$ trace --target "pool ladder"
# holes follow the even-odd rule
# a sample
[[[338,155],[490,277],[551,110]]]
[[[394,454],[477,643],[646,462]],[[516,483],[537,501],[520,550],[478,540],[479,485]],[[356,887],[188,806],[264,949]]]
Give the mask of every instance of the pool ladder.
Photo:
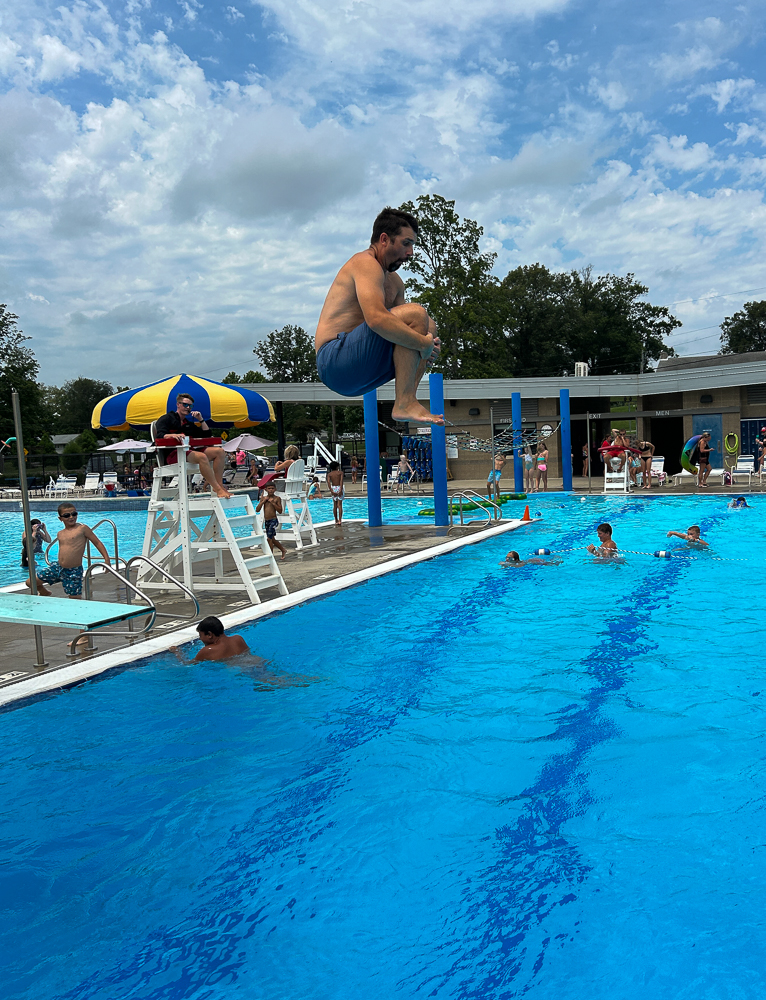
[[[490,526],[493,520],[500,520],[502,516],[502,511],[500,506],[492,500],[485,500],[484,496],[471,488],[466,488],[448,495],[450,526],[448,533],[454,526],[454,512],[453,501],[457,500],[459,509],[460,525],[464,525],[463,501],[476,504],[478,500],[482,502],[476,506],[486,515],[486,526]],[[483,523],[483,518],[468,521],[468,525]],[[484,506],[485,502],[488,506]]]

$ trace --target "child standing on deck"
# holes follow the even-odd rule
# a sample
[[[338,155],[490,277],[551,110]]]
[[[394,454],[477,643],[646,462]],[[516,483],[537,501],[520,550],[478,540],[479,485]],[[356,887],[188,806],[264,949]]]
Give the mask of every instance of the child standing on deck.
[[[603,523],[597,526],[597,533],[599,541],[598,547],[592,544],[587,547],[588,551],[596,556],[609,558],[616,554],[618,550],[616,543],[612,540],[612,526],[608,523]]]
[[[275,482],[270,482],[264,487],[265,493],[261,498],[256,508],[256,513],[263,509],[264,526],[269,546],[273,553],[275,545],[280,551],[282,561],[286,555],[286,548],[275,538],[279,523],[278,517],[283,511],[281,498],[276,495],[276,486]]]
[[[333,501],[333,514],[336,525],[342,523],[344,494],[343,479],[343,472],[339,463],[335,461],[330,463],[326,477],[327,484],[328,484]]]
[[[72,502],[64,502],[57,507],[58,518],[65,527],[56,535],[59,547],[58,560],[36,572],[38,594],[42,596],[51,596],[51,591],[47,589],[46,584],[62,583],[65,595],[71,599],[80,599],[82,595],[83,583],[82,561],[86,546],[89,541],[94,544],[107,565],[112,565],[106,548],[90,527],[77,522],[78,513]],[[87,638],[83,635],[70,643],[70,647],[87,644]],[[26,584],[31,588],[31,575]]]

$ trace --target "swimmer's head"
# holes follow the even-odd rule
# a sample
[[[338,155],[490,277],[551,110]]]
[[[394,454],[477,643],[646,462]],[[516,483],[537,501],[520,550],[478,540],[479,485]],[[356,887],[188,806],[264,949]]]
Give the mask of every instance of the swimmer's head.
[[[210,645],[215,643],[224,633],[224,627],[222,622],[216,616],[208,616],[200,622],[196,627],[200,639],[204,645]]]
[[[612,526],[608,523],[604,522],[598,526],[596,530],[600,540],[604,541],[612,538]]]
[[[512,550],[507,553],[506,558],[506,562],[520,562],[520,557],[518,551]]]
[[[699,525],[691,525],[687,530],[687,534],[694,536],[694,537],[699,538],[701,533],[701,529]]]

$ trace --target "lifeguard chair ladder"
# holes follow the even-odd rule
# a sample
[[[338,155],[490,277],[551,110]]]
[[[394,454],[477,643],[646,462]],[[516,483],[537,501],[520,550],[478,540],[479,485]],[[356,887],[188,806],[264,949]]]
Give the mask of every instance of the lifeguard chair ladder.
[[[278,516],[279,524],[278,539],[283,542],[293,541],[297,549],[319,544],[311,513],[310,502],[307,498],[304,479],[305,465],[304,460],[295,460],[288,470],[286,478],[277,485],[278,494],[283,501],[283,514]]]
[[[624,467],[621,471],[614,471],[609,467],[607,455],[607,464],[605,465],[604,482],[604,493],[616,493],[627,494],[631,492],[631,487],[628,461],[626,460]]]
[[[190,591],[246,592],[253,604],[261,603],[260,591],[275,587],[283,595],[289,593],[277,563],[269,547],[260,515],[256,513],[249,495],[245,494],[227,499],[211,494],[189,494],[188,475],[198,471],[198,465],[186,461],[189,445],[186,438],[176,449],[176,461],[155,467],[142,553],[176,577],[181,578]],[[168,583],[149,565],[141,563],[136,584],[143,590],[167,591]],[[197,568],[200,563],[213,561],[213,575],[201,575]],[[227,510],[242,508],[246,511],[243,515],[227,516]],[[234,563],[233,569],[226,566],[224,557],[228,555]]]

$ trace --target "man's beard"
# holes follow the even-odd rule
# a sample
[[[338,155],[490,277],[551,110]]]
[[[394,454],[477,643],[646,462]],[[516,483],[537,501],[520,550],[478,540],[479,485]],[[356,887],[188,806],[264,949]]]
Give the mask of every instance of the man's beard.
[[[395,261],[388,265],[388,272],[394,272],[400,268],[405,261],[403,260]]]

